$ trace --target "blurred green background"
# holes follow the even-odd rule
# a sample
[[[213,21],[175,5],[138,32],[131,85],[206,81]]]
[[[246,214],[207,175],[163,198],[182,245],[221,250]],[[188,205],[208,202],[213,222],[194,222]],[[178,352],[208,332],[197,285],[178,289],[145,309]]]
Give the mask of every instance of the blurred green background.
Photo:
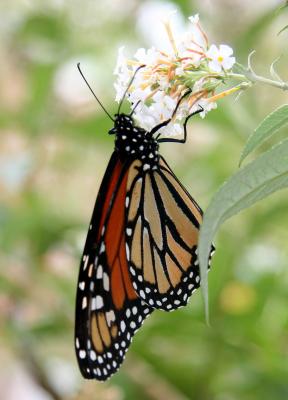
[[[155,1],[61,0],[11,0],[0,2],[0,41],[0,189],[1,195],[0,218],[0,400],[92,399],[109,400],[135,399],[176,400],[194,399],[201,400],[266,400],[288,398],[288,268],[287,232],[288,220],[287,191],[280,192],[234,218],[223,226],[216,240],[217,250],[209,276],[211,327],[206,327],[201,292],[196,293],[188,306],[174,313],[155,312],[147,321],[136,336],[120,372],[106,383],[84,381],[77,369],[73,341],[74,305],[79,262],[88,224],[99,185],[113,147],[113,138],[106,134],[112,124],[89,93],[76,68],[79,60],[88,79],[111,114],[116,109],[113,86],[113,73],[118,47],[124,44],[131,55],[140,47],[152,45],[154,29],[150,19],[161,14],[168,3]],[[235,102],[233,97],[224,100],[203,120],[197,117],[189,124],[189,140],[184,146],[163,144],[162,152],[179,177],[204,209],[221,183],[236,171],[241,150],[248,136],[265,115],[286,101],[288,95],[270,87],[258,86],[245,93]],[[268,75],[270,63],[282,53],[278,72],[287,79],[287,31],[277,36],[278,31],[287,24],[287,13],[275,11],[282,2],[273,0],[253,2],[246,0],[191,0],[171,3],[185,18],[198,12],[211,42],[231,44],[239,62],[245,63],[249,52],[256,48],[255,67],[259,73]]]

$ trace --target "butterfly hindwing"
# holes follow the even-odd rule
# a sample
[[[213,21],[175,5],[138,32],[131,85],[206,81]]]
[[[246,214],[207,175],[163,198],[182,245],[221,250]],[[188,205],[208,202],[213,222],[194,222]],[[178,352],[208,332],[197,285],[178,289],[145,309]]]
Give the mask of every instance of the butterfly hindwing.
[[[144,320],[153,311],[137,295],[132,285],[128,268],[125,246],[125,200],[129,166],[124,166],[115,152],[111,158],[97,198],[87,238],[80,270],[77,295],[76,308],[75,343],[78,361],[83,377],[91,379],[105,380],[117,371],[123,360],[133,336]]]
[[[127,220],[126,237],[130,255],[129,262],[129,269],[134,288],[142,299],[149,305],[154,308],[170,311],[185,305],[192,293],[200,284],[199,268],[197,256],[197,248],[199,229],[202,219],[202,212],[200,208],[177,179],[162,157],[157,168],[144,171],[139,160],[134,162],[130,168],[128,180],[127,204],[126,216]]]

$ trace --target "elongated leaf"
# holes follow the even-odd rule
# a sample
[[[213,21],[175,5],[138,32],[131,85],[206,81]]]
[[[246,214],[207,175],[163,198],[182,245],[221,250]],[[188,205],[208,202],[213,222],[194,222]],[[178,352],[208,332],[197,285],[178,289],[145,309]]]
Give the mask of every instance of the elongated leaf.
[[[275,133],[283,126],[288,123],[288,104],[282,106],[275,110],[265,118],[249,137],[247,142],[242,152],[240,159],[240,165],[247,156]]]
[[[208,293],[207,270],[209,253],[212,241],[215,234],[223,222],[240,211],[251,206],[275,191],[288,187],[288,140],[286,140],[263,154],[233,175],[220,189],[213,198],[204,216],[203,224],[200,231],[199,246],[199,257],[201,277],[201,285],[203,293],[206,313],[206,317],[208,320]]]

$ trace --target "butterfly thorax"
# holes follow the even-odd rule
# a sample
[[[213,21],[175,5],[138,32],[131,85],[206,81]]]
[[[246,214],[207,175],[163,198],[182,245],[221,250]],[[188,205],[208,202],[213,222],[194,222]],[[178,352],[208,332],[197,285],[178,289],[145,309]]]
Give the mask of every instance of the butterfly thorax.
[[[130,159],[140,159],[143,164],[143,170],[147,170],[153,168],[157,168],[159,161],[159,157],[158,150],[159,146],[157,141],[150,133],[139,127],[135,126],[133,119],[128,115],[120,114],[116,115],[114,128],[109,131],[110,134],[115,134],[115,150],[119,152],[120,158],[124,161]]]

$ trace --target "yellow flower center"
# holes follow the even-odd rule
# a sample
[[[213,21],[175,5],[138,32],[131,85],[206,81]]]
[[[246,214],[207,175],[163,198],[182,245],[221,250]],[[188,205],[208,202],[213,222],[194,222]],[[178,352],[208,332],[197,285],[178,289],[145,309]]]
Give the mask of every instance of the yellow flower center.
[[[218,56],[218,60],[220,63],[223,62],[224,59],[223,56]]]

